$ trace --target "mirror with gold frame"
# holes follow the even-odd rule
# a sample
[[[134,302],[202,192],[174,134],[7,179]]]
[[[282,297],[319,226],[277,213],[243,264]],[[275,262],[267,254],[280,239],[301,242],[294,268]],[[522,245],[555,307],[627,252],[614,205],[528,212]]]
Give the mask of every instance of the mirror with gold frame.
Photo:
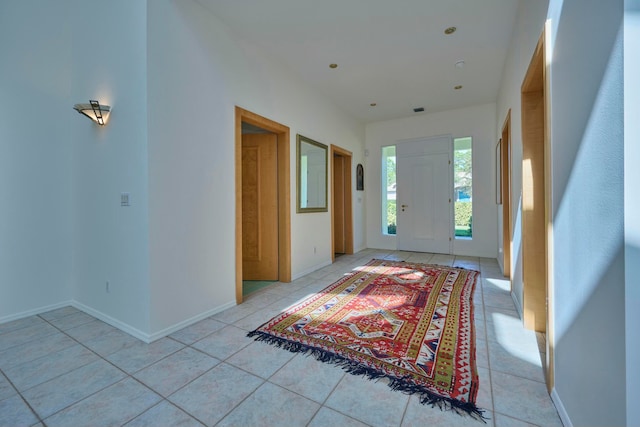
[[[328,166],[328,146],[298,134],[297,139],[297,213],[322,212],[328,212],[327,200]]]

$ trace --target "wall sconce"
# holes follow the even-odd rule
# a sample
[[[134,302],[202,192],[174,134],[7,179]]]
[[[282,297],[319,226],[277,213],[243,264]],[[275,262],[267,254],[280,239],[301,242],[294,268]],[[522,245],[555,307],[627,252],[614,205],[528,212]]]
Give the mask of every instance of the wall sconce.
[[[75,104],[73,108],[80,113],[88,117],[99,125],[104,126],[108,120],[109,115],[112,107],[105,105],[101,105],[98,101],[94,100],[90,100],[88,104]]]

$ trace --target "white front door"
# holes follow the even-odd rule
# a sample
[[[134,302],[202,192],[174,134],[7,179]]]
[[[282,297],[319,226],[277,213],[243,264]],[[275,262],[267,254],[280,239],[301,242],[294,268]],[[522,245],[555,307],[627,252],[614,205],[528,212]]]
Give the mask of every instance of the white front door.
[[[452,245],[452,168],[451,164],[452,140],[450,136],[398,142],[396,146],[397,168],[397,245],[400,250],[450,254]]]

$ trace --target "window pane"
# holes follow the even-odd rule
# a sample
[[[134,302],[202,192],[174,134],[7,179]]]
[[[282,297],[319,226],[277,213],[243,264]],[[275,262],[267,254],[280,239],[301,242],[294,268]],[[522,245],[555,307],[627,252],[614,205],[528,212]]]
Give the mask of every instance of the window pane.
[[[455,234],[456,238],[472,238],[472,137],[454,139],[454,212]]]
[[[395,146],[382,147],[382,224],[382,234],[396,235],[396,159]]]

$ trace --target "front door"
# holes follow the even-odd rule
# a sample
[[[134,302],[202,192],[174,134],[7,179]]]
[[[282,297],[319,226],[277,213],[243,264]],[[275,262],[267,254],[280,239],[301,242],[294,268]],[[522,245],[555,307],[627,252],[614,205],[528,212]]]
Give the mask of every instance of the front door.
[[[277,157],[277,136],[273,134],[242,134],[242,257],[243,269],[242,276],[244,280],[278,280],[278,232]]]
[[[451,198],[453,193],[451,160],[452,140],[450,136],[400,142],[396,145],[397,165],[397,247],[401,250],[450,254],[452,245],[452,207]]]

